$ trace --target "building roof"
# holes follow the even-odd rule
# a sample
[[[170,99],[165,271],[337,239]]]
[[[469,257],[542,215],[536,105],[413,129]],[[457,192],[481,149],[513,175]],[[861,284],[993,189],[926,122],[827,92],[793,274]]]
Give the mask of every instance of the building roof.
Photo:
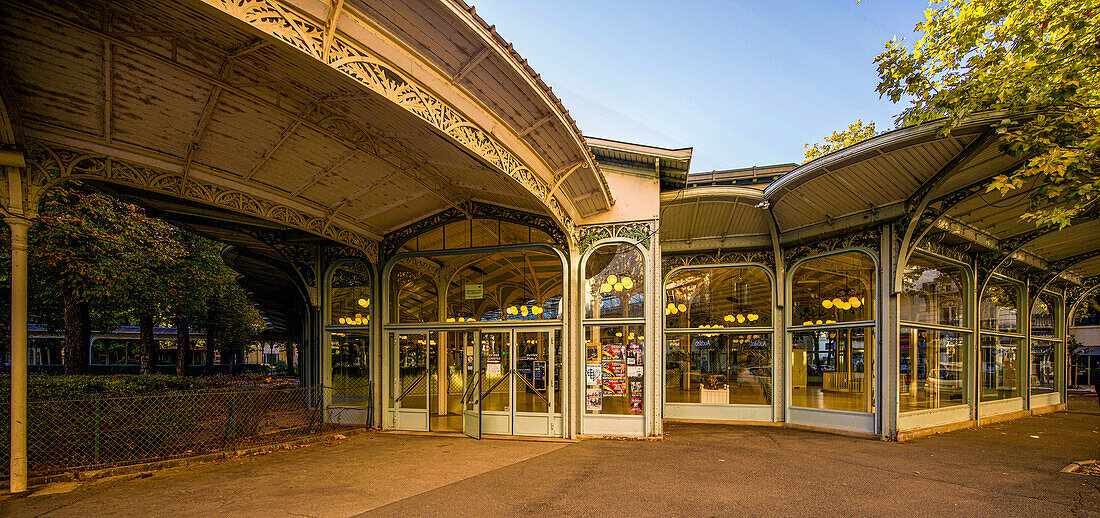
[[[593,137],[586,137],[587,142],[601,167],[633,174],[652,172],[653,176],[660,178],[662,189],[682,188],[688,177],[693,148],[689,147],[676,149],[657,147]]]

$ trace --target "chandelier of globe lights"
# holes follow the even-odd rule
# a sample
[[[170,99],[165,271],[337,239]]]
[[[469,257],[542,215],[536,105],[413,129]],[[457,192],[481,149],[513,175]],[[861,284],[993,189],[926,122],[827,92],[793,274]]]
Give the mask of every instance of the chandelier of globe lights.
[[[361,313],[357,313],[353,316],[341,317],[338,318],[338,323],[342,325],[365,325],[370,323],[370,314],[364,315]],[[360,298],[357,302],[358,305],[365,310],[370,308],[370,298]]]
[[[632,289],[634,285],[634,280],[625,275],[618,277],[612,274],[607,277],[600,287],[600,292],[605,294],[615,292],[620,292]]]

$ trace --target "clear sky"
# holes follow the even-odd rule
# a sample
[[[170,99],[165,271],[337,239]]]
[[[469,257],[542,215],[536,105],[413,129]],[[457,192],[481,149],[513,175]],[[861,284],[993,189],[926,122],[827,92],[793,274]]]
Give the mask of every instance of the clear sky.
[[[875,58],[892,37],[914,41],[913,29],[928,6],[927,0],[812,0],[703,1],[547,0],[471,0],[479,15],[498,30],[554,90],[586,135],[670,148],[694,147],[692,172],[802,161],[805,143],[812,143],[858,119],[875,122],[879,131],[893,126],[893,117],[902,108],[878,97]]]

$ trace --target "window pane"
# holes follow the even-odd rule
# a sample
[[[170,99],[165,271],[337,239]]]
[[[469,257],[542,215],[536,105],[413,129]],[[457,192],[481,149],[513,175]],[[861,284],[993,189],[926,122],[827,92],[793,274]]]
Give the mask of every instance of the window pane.
[[[1033,336],[1046,337],[1059,337],[1061,326],[1057,325],[1057,315],[1060,315],[1060,298],[1047,293],[1041,293],[1037,299],[1035,305],[1032,310],[1031,321],[1031,333]]]
[[[371,385],[369,366],[370,358],[369,335],[365,334],[343,333],[332,333],[330,344],[332,355],[331,361],[333,394],[332,403],[338,405],[351,405],[366,406],[370,405]]]
[[[585,326],[586,342],[585,388],[586,414],[642,415],[644,407],[644,325],[606,325],[602,326]]]
[[[1055,380],[1056,367],[1055,360],[1055,352],[1060,349],[1060,342],[1041,340],[1032,341],[1031,354],[1030,383],[1032,395],[1052,392],[1056,391]]]
[[[390,312],[389,316],[391,323],[412,323],[435,322],[439,321],[438,292],[434,278],[427,272],[423,271],[427,267],[420,262],[410,259],[402,259],[392,269],[390,273]]]
[[[808,330],[794,333],[792,343],[791,405],[797,407],[828,409],[870,413],[874,412],[873,397],[873,328]]]
[[[1013,282],[998,278],[994,278],[989,281],[981,299],[979,320],[980,319],[981,329],[1015,333],[1020,329],[1018,321],[1018,312],[1021,290],[1019,285]]]
[[[874,319],[875,265],[870,256],[861,252],[847,252],[845,253],[812,259],[799,266],[793,277],[792,296],[794,306],[792,322],[797,325],[827,324],[837,322],[854,322]]]
[[[1019,389],[1018,350],[1019,341],[1014,338],[982,335],[981,340],[980,356],[981,368],[981,400],[986,401],[1012,398],[1021,396]]]
[[[368,325],[370,321],[371,294],[370,273],[366,265],[358,262],[343,263],[335,269],[332,274],[329,295],[330,325]]]
[[[602,245],[588,257],[586,265],[585,306],[585,318],[623,318],[644,316],[644,266],[642,254],[636,247],[624,244]]]
[[[541,320],[555,320],[561,318],[560,305],[563,293],[563,266],[559,256],[550,250],[520,250],[485,253],[477,255],[469,254],[445,257],[447,264],[462,265],[458,271],[452,276],[447,288],[446,322],[460,321]]]
[[[716,334],[712,335],[694,334],[666,335],[666,402],[673,403],[741,404],[770,405],[772,391],[771,334]]]
[[[961,333],[926,330],[902,327],[899,341],[899,407],[902,412],[967,404],[966,389],[968,349],[966,343],[967,337]]]
[[[428,384],[427,379],[428,351],[427,336],[423,334],[398,335],[397,349],[399,385],[399,390],[395,395],[396,404],[401,408],[416,409],[427,409]]]
[[[967,293],[966,273],[963,268],[931,258],[915,255],[906,269],[903,278],[903,291],[899,296],[901,320],[960,327],[965,326]]]
[[[535,412],[544,413],[549,411],[549,386],[548,382],[549,368],[549,356],[550,336],[548,332],[516,332],[516,340],[516,412]]]
[[[666,328],[697,328],[705,326],[738,327],[771,326],[771,297],[772,289],[770,279],[764,269],[757,267],[715,268],[683,270],[672,276],[666,284],[666,304],[664,309]]]

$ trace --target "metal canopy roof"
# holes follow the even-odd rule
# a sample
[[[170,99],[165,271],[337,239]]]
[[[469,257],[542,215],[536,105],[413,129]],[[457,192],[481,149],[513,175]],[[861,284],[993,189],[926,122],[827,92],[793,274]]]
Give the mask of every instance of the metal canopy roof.
[[[630,174],[649,173],[660,179],[662,189],[682,188],[688,176],[693,148],[670,149],[591,137],[585,138],[601,167]]]

